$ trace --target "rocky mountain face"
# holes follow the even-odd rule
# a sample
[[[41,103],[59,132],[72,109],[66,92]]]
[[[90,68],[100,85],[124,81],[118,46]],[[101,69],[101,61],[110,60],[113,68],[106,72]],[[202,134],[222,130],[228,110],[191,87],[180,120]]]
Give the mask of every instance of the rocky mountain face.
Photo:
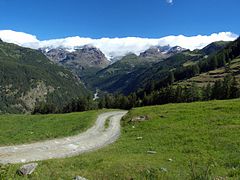
[[[81,79],[82,79],[84,82],[86,78],[90,76],[95,76],[96,72],[106,67],[111,63],[100,50],[94,47],[90,46],[85,46],[81,47],[78,47],[73,50],[75,51],[69,51],[65,49],[60,48],[47,50],[48,49],[41,49],[41,50],[50,60],[67,68],[73,72],[75,74]]]
[[[54,62],[59,63],[63,65],[68,64],[72,64],[80,66],[83,68],[91,67],[100,68],[104,68],[111,64],[124,58],[124,56],[122,57],[115,57],[109,60],[106,57],[101,51],[101,50],[89,45],[86,45],[82,47],[77,47],[73,50],[70,51],[66,49],[60,48],[53,49],[49,48],[46,48],[40,49],[48,58]],[[142,58],[146,58],[163,59],[167,58],[173,55],[181,52],[187,49],[177,46],[173,47],[167,46],[154,46],[141,53],[140,53],[139,57]],[[129,54],[125,55],[128,56]]]
[[[139,57],[146,58],[152,58],[161,59],[165,59],[171,56],[181,52],[185,50],[187,50],[179,46],[172,47],[168,46],[154,46],[141,53]]]
[[[65,64],[76,64],[83,67],[89,67],[102,68],[107,67],[110,63],[102,52],[98,49],[94,47],[86,46],[83,47],[79,49],[75,49],[75,51],[67,54],[67,55],[64,59],[60,61],[60,63]]]
[[[170,48],[167,53],[170,55],[170,54],[174,55],[178,53],[180,53],[186,50],[188,50],[179,46],[175,46],[171,48]]]
[[[75,50],[71,52],[65,49],[57,48],[59,49],[51,49],[47,51],[43,48],[42,51],[48,58],[54,62],[60,63],[60,64],[68,66],[75,66],[79,69],[90,68],[103,68],[107,67],[110,63],[102,52],[98,49],[94,47],[90,46],[82,46],[84,47],[75,48]]]
[[[168,55],[164,52],[166,51],[160,51],[162,50],[158,47],[152,47],[147,50],[141,53],[139,56],[143,58],[159,58],[163,59],[167,57]]]
[[[47,48],[43,48],[45,49],[40,49],[40,51],[46,55],[50,60],[54,62],[59,63],[67,57],[68,51],[64,49],[59,48],[57,49],[50,49],[50,50]]]

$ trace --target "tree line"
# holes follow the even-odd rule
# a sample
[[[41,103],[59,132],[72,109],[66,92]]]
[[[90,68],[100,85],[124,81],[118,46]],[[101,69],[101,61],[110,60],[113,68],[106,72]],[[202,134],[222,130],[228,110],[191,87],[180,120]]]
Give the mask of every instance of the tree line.
[[[33,113],[34,114],[64,113],[85,111],[90,110],[107,108],[110,109],[125,109],[127,110],[136,107],[146,106],[153,105],[158,105],[170,103],[179,103],[199,101],[218,100],[240,98],[240,91],[239,84],[235,77],[231,75],[227,75],[223,80],[218,80],[212,84],[209,83],[203,87],[200,87],[193,83],[187,86],[177,85],[170,85],[161,89],[152,91],[151,93],[147,94],[146,93],[142,94],[133,93],[127,96],[119,94],[107,94],[95,102],[91,97],[83,97],[74,99],[69,103],[64,106],[60,109],[56,109],[56,107],[50,104],[40,103],[35,109]]]
[[[229,99],[238,98],[240,97],[240,93],[239,84],[235,77],[230,76],[232,75],[228,75],[223,79],[225,80],[218,80],[213,84],[208,83],[207,85],[203,87],[198,87],[195,82],[194,84],[193,82],[190,86],[180,86],[182,85],[174,86],[169,86],[156,91],[154,91],[148,95],[145,94],[143,98],[141,106],[152,105],[164,104],[169,103],[181,103],[185,102],[204,101],[213,100],[217,99],[218,100]]]

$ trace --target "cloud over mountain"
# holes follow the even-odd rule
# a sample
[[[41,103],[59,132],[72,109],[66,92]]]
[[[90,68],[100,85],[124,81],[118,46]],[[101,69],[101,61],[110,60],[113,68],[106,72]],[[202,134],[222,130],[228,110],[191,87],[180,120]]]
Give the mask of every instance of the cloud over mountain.
[[[218,41],[232,41],[236,39],[238,35],[231,32],[226,32],[214,33],[210,35],[202,35],[192,36],[188,37],[183,35],[173,36],[168,36],[156,39],[148,38],[131,37],[121,38],[100,38],[102,39],[83,38],[78,36],[74,37],[69,37],[61,39],[46,40],[42,41],[38,40],[36,36],[22,32],[18,32],[10,30],[0,30],[0,38],[6,42],[18,44],[18,45],[35,49],[48,47],[51,48],[57,48],[61,47],[71,50],[78,46],[88,45],[92,45],[98,48],[108,57],[113,57],[122,56],[128,53],[133,53],[138,54],[144,51],[152,46],[162,46],[166,45],[175,46],[181,46],[181,47],[193,50],[194,49],[199,49],[213,42]]]

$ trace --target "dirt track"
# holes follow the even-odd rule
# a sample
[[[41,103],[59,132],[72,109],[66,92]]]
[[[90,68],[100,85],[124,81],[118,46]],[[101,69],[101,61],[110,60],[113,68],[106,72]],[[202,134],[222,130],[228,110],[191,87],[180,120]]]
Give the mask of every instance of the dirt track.
[[[29,144],[20,145],[12,146],[0,147],[0,163],[4,164],[9,163],[24,163],[26,162],[43,160],[55,158],[60,158],[72,156],[91,151],[101,148],[117,140],[120,134],[120,121],[123,116],[128,112],[126,111],[117,111],[113,112],[109,112],[99,115],[94,126],[85,132],[78,135],[64,138],[60,139],[55,139],[47,141],[40,142]],[[106,130],[104,126],[105,121],[109,118],[110,120],[109,126]]]

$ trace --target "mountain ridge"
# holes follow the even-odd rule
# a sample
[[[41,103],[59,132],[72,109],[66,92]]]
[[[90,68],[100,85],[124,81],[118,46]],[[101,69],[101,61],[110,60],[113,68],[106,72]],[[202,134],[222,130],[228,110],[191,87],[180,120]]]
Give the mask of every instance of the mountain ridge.
[[[213,50],[207,53],[202,50],[196,50],[192,51],[183,49],[177,46],[172,48],[177,50],[180,48],[180,51],[164,57],[158,56],[160,51],[157,47],[150,49],[150,54],[137,56],[138,55],[127,55],[117,62],[98,72],[97,73],[97,78],[93,77],[89,79],[92,86],[111,93],[122,93],[126,95],[139,89],[144,88],[149,85],[153,81],[159,81],[166,79],[171,71],[177,68],[181,68],[190,64],[194,65],[194,64],[202,59],[206,58],[205,55],[212,55],[225,48],[228,43],[220,43],[220,46],[215,46],[211,47],[212,43],[204,48],[209,47]],[[153,54],[157,52],[157,55]]]
[[[33,111],[36,106],[40,103],[46,103],[53,104],[57,107],[61,108],[62,103],[66,103],[70,101],[73,97],[83,96],[87,95],[87,91],[81,81],[69,71],[62,67],[57,65],[46,58],[44,54],[36,50],[21,47],[10,43],[0,42],[0,64],[1,62],[0,71],[0,86],[1,84],[0,93],[0,109],[1,113],[8,112],[10,113],[29,112]]]

